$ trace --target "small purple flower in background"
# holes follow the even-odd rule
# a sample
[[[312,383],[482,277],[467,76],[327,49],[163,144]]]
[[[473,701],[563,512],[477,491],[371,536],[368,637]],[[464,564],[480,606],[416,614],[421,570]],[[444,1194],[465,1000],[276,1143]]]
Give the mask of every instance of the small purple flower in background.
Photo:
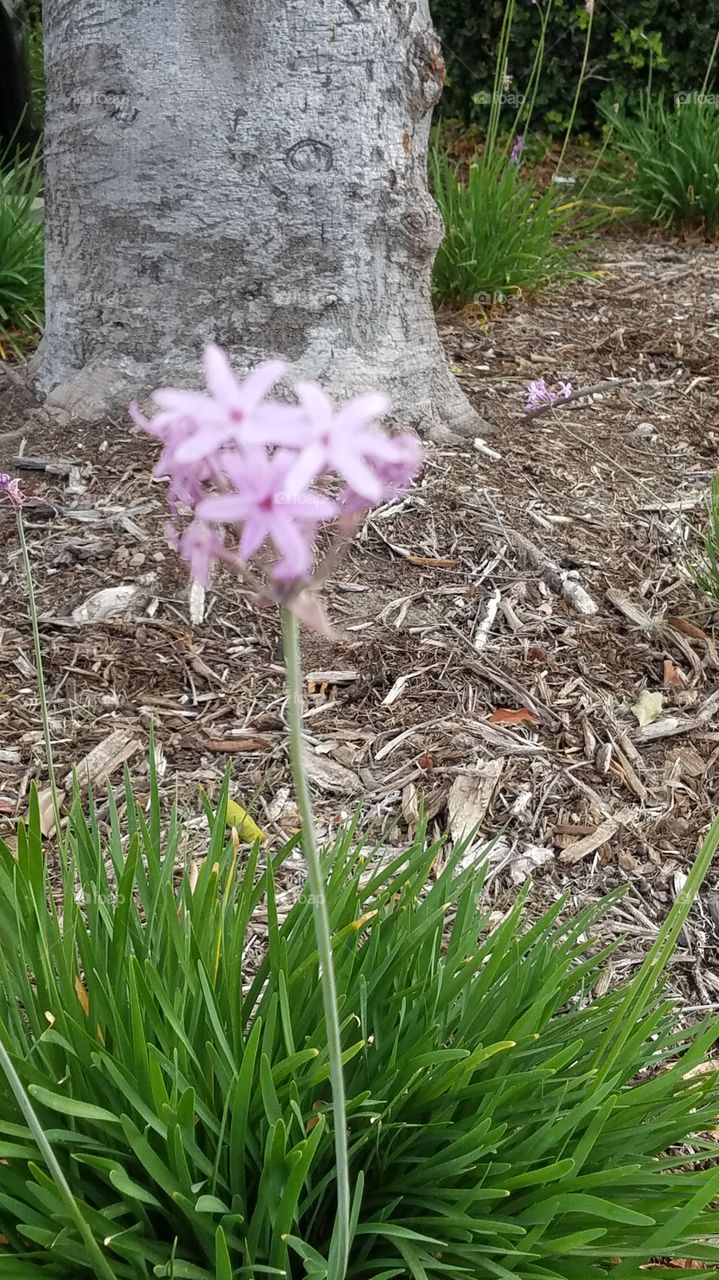
[[[6,473],[0,473],[0,497],[5,496],[16,509],[21,507],[26,500],[26,496],[21,492],[19,479],[12,477]]]
[[[510,155],[510,162],[517,166],[519,165],[525,144],[523,135],[517,134]]]
[[[286,368],[277,360],[261,365],[243,380],[238,380],[222,350],[209,345],[204,360],[208,393],[163,388],[153,394],[160,411],[148,420],[134,404],[129,411],[138,426],[161,441],[162,451],[153,475],[169,480],[168,501],[173,518],[169,540],[189,565],[193,578],[206,585],[213,564],[220,559],[240,570],[269,543],[278,554],[269,574],[290,593],[306,582],[313,566],[313,541],[320,524],[341,519],[346,520],[401,494],[421,469],[422,453],[418,440],[408,433],[390,437],[375,421],[386,413],[390,402],[381,394],[360,395],[337,408],[317,384],[300,382],[296,388],[299,404],[287,405],[266,398]],[[322,477],[333,477],[344,485],[336,500],[312,486]],[[193,519],[181,533],[174,524],[180,506],[189,510]],[[228,526],[237,530],[234,542]]]
[[[572,393],[573,388],[570,382],[560,381],[556,392],[549,388],[544,378],[529,382],[526,392],[525,411],[535,410],[546,405],[550,405],[561,399],[567,399]]]

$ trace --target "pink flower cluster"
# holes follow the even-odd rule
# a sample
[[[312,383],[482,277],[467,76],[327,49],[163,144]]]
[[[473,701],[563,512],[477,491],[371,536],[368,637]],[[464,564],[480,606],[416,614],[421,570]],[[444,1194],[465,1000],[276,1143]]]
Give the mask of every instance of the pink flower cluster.
[[[218,559],[244,564],[269,542],[280,556],[272,567],[272,577],[285,584],[305,580],[312,568],[314,536],[320,524],[360,512],[398,495],[421,467],[421,447],[413,434],[389,435],[375,424],[390,406],[385,395],[364,394],[337,408],[317,384],[300,382],[296,388],[298,404],[285,404],[266,398],[287,368],[279,361],[267,362],[239,381],[222,350],[211,344],[204,353],[207,393],[173,389],[157,390],[153,397],[160,410],[148,421],[133,404],[129,409],[136,424],[160,440],[163,447],[154,475],[169,480],[168,502],[174,519],[182,507],[191,510],[194,519],[181,533],[173,526],[172,539],[197,580],[206,584],[212,563]],[[332,497],[315,487],[322,476],[333,476],[341,481],[340,492]],[[226,545],[226,525],[240,529],[237,547]]]
[[[532,381],[528,384],[526,392],[525,410],[530,411],[546,405],[550,405],[561,399],[567,399],[572,393],[573,388],[570,382],[559,381],[558,390],[554,391],[548,386],[544,378]]]

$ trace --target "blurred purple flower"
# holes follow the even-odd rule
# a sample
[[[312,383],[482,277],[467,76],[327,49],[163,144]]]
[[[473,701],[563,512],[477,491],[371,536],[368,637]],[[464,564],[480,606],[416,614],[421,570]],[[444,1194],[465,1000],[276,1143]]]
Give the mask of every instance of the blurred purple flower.
[[[510,162],[518,166],[519,165],[525,144],[523,135],[517,134],[510,155]]]
[[[6,496],[15,508],[20,508],[24,503],[27,497],[21,492],[19,479],[12,477],[6,473],[0,473],[0,496]]]
[[[208,393],[166,388],[153,393],[160,410],[148,420],[134,404],[129,411],[137,425],[161,441],[162,450],[153,475],[169,480],[168,502],[174,518],[180,506],[189,508],[195,518],[183,533],[173,532],[172,541],[198,581],[206,582],[214,559],[247,561],[270,541],[280,556],[271,573],[276,579],[294,582],[307,576],[312,568],[312,544],[318,525],[351,512],[355,513],[397,496],[421,468],[421,448],[415,436],[404,434],[393,437],[379,427],[376,420],[387,412],[388,400],[383,394],[362,394],[337,408],[318,384],[301,382],[296,389],[299,404],[288,405],[265,398],[286,367],[278,361],[267,362],[240,382],[220,348],[209,346],[204,355]],[[337,502],[311,487],[323,475],[335,476],[345,485]],[[235,553],[216,526],[236,525],[239,539]]]
[[[572,383],[560,381],[557,391],[550,390],[544,378],[540,378],[529,383],[526,390],[525,411],[533,410],[546,405],[550,405],[561,399],[567,399],[572,393]]]
[[[270,539],[281,556],[272,576],[291,580],[307,575],[312,559],[311,540],[317,524],[336,516],[336,503],[319,493],[311,493],[291,482],[289,474],[295,461],[295,454],[282,449],[271,457],[256,451],[249,459],[238,453],[229,453],[223,462],[224,472],[232,487],[230,492],[206,495],[196,506],[196,517],[217,524],[236,524],[242,526],[239,547],[240,557],[246,562]]]
[[[316,383],[299,383],[297,389],[298,398],[304,413],[304,441],[288,476],[288,486],[303,489],[322,473],[336,473],[370,507],[382,501],[384,481],[381,468],[402,462],[402,447],[392,438],[374,427],[374,420],[387,412],[389,402],[386,396],[374,393],[358,396],[336,410],[331,400]]]

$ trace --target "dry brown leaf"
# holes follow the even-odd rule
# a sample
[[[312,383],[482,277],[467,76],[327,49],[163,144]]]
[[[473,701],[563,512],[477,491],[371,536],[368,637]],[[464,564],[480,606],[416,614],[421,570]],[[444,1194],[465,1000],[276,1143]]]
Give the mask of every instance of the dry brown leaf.
[[[684,676],[680,669],[670,660],[666,659],[664,662],[664,674],[663,683],[665,689],[683,689],[686,685],[686,681]]]
[[[272,744],[267,738],[245,737],[203,740],[200,745],[205,749],[212,752],[229,754],[236,753],[248,753],[262,751],[270,749]]]
[[[527,707],[519,708],[500,708],[494,711],[488,718],[488,724],[518,725],[524,723],[528,723],[538,727],[541,722],[539,717]]]
[[[696,624],[687,619],[670,615],[667,619],[668,625],[686,635],[694,639],[699,640],[705,643],[709,644],[709,637],[705,631]]]

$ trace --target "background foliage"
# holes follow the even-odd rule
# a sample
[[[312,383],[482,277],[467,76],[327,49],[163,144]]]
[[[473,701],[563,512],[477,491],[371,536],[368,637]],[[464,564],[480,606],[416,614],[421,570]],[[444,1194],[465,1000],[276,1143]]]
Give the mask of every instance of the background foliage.
[[[611,7],[603,0],[596,0],[587,77],[581,92],[576,127],[584,131],[600,128],[599,100],[631,105],[646,86],[650,70],[653,89],[672,95],[700,89],[719,22],[719,0],[613,0]],[[479,5],[476,0],[430,0],[434,20],[443,41],[449,76],[444,99],[444,114],[461,116],[467,120],[486,120],[488,108],[472,100],[478,92],[491,90],[496,50],[506,0],[491,0]],[[585,4],[572,0],[554,0],[547,36],[547,53],[536,102],[534,126],[560,133],[566,124],[580,69],[588,18]],[[537,4],[521,3],[516,6],[511,45],[509,72],[513,77],[512,92],[521,92],[529,73],[540,29],[540,12]]]

